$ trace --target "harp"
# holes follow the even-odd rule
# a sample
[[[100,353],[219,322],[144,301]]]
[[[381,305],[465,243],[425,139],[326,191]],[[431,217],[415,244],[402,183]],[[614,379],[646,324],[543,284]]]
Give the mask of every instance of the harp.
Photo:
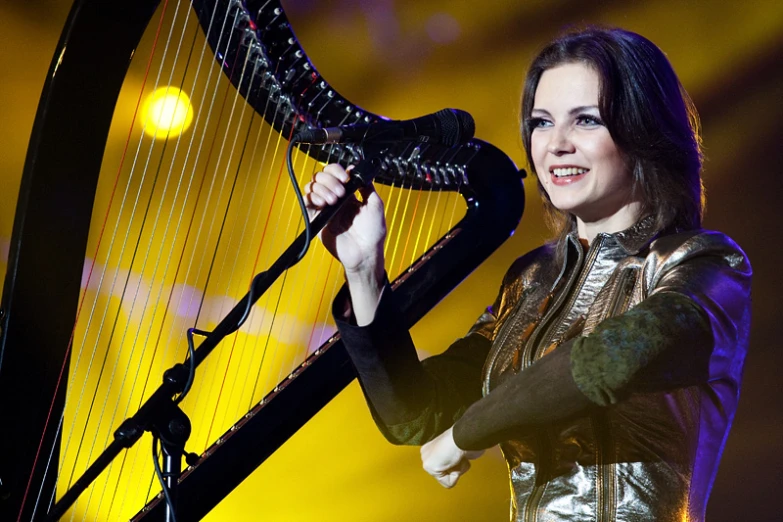
[[[109,442],[116,427],[156,388],[164,369],[187,356],[186,328],[210,329],[246,290],[252,275],[264,269],[298,232],[302,222],[282,177],[282,151],[292,132],[303,125],[329,126],[376,122],[380,117],[349,102],[321,77],[296,39],[280,3],[275,0],[194,0],[191,4],[145,0],[124,3],[80,0],[74,4],[51,66],[34,125],[18,201],[2,303],[0,389],[0,410],[6,448],[0,466],[3,520],[39,520]],[[317,244],[302,263],[288,273],[254,309],[245,328],[224,341],[198,375],[193,394],[182,405],[195,423],[188,449],[201,455],[180,480],[182,520],[200,519],[355,377],[330,318],[329,305],[342,280],[338,267]],[[388,212],[387,270],[411,326],[509,237],[522,215],[524,196],[520,173],[509,158],[489,143],[473,140],[454,149],[424,144],[302,146],[293,159],[302,185],[324,162],[350,164],[364,157],[379,157],[385,167],[375,180]],[[163,508],[153,476],[148,442],[124,453],[76,503],[67,516],[75,520],[128,519],[162,520]],[[189,89],[196,108],[192,128],[178,136],[147,136],[136,118],[143,95],[169,83]]]

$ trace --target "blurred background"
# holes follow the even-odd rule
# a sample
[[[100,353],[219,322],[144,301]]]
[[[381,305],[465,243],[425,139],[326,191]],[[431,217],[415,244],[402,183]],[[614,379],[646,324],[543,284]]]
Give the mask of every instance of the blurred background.
[[[522,76],[540,45],[573,24],[594,23],[620,26],[645,35],[664,49],[701,113],[706,158],[704,177],[708,193],[705,227],[727,233],[745,249],[754,267],[754,315],[750,349],[739,408],[708,507],[708,521],[780,521],[778,492],[783,485],[783,411],[781,407],[783,350],[775,329],[783,277],[772,266],[780,254],[780,231],[772,226],[783,195],[783,4],[776,0],[758,0],[744,3],[693,0],[595,1],[548,0],[463,2],[398,0],[283,0],[290,21],[313,64],[343,96],[372,112],[401,120],[452,107],[468,111],[476,118],[477,136],[503,149],[521,168],[524,164],[517,122]],[[488,452],[453,490],[444,490],[421,470],[417,448],[391,448],[374,428],[358,386],[353,383],[208,516],[208,520],[248,520],[288,521],[507,520],[509,494],[505,465],[497,449]],[[13,216],[28,141],[42,85],[71,2],[67,0],[1,0],[0,13],[0,275],[5,273]],[[412,330],[421,352],[435,354],[465,332],[496,293],[502,275],[514,259],[547,239],[534,183],[527,182],[527,208],[515,235]]]

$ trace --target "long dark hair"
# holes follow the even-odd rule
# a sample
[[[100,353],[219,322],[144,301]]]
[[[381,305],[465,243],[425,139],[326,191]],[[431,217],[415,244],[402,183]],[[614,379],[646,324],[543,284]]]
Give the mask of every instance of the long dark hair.
[[[670,227],[680,230],[700,228],[704,204],[704,190],[700,176],[702,163],[700,128],[698,114],[692,101],[680,82],[665,55],[655,44],[638,34],[620,29],[591,27],[575,32],[570,32],[554,40],[543,49],[532,63],[526,77],[522,102],[521,131],[529,165],[536,172],[530,150],[532,128],[529,123],[537,86],[544,71],[566,63],[582,63],[596,70],[600,80],[599,110],[611,136],[633,167],[634,192],[642,202],[641,216],[654,215],[658,229]],[[539,182],[547,220],[561,239],[572,229],[575,217],[555,208]]]

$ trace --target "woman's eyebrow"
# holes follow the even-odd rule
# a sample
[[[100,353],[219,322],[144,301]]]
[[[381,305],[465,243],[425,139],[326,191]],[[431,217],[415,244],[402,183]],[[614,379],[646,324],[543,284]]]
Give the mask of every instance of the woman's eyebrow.
[[[568,112],[569,116],[573,116],[573,115],[594,110],[599,110],[599,107],[596,105],[586,105],[572,108]],[[531,114],[536,113],[549,116],[550,114],[546,109],[538,108],[531,109]]]
[[[569,111],[569,115],[574,115],[580,113],[589,111],[594,110],[599,110],[599,107],[596,105],[592,105],[588,106],[581,106],[573,108]]]

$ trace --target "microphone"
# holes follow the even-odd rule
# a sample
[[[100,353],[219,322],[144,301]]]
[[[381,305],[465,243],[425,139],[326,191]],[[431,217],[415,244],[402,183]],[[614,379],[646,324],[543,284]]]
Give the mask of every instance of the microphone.
[[[307,128],[300,131],[295,135],[294,140],[300,143],[315,144],[357,143],[368,142],[383,143],[387,142],[412,141],[449,146],[465,143],[473,137],[475,130],[474,120],[469,113],[455,109],[444,109],[435,113],[410,120],[379,121],[374,123],[324,128]]]

